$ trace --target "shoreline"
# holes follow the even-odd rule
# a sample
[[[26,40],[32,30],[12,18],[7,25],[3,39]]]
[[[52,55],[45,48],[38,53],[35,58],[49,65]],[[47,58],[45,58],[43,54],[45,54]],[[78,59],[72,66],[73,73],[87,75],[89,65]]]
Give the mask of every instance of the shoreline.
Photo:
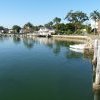
[[[51,39],[52,37],[55,41],[56,40],[60,41],[58,40],[63,41],[67,41],[78,42],[87,44],[86,50],[88,48],[93,48],[93,46],[94,40],[98,38],[98,36],[96,35],[51,35]],[[2,34],[2,36],[11,36],[9,37],[15,36],[28,37],[28,38],[39,37],[37,34],[30,34],[32,33],[24,34],[12,34],[14,33],[10,34],[9,33],[7,34]],[[43,36],[43,37],[47,37],[45,36]],[[41,36],[41,37],[42,37],[42,36]]]

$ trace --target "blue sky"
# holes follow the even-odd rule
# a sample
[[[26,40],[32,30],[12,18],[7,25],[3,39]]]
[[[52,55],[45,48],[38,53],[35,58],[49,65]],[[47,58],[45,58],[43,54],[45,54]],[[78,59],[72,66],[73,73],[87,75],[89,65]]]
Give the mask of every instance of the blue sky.
[[[55,17],[59,17],[63,19],[64,19],[64,18],[68,11],[73,10],[81,10],[87,13],[89,13],[93,11],[94,10],[98,10],[96,9],[100,10],[100,0],[0,0],[0,26],[11,27],[16,24],[22,26],[26,23],[29,22],[33,23],[35,25],[44,24],[50,21]]]

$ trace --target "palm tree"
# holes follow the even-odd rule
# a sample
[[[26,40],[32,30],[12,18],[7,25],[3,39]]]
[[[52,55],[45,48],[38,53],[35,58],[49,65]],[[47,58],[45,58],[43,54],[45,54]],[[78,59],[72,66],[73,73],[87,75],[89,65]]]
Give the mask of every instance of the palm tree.
[[[53,20],[53,21],[55,24],[59,24],[61,22],[61,18],[55,17]]]
[[[44,25],[46,28],[52,28],[53,24],[53,22],[51,21]]]
[[[53,26],[53,22],[51,21],[47,24],[51,27]]]
[[[94,35],[96,32],[96,22],[100,21],[100,12],[99,12],[96,10],[90,13],[90,18],[95,21]]]

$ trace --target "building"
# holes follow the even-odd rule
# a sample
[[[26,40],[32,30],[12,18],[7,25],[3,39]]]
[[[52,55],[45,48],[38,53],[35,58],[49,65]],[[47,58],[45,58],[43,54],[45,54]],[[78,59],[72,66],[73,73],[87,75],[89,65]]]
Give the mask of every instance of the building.
[[[0,33],[4,33],[4,30],[0,30]]]
[[[33,29],[29,27],[25,28],[21,28],[20,32],[18,33],[33,33]]]
[[[14,33],[14,30],[13,29],[9,29],[8,33]]]
[[[50,35],[55,34],[55,30],[53,29],[49,29],[45,27],[41,27],[39,31],[38,32],[39,35],[44,36],[52,36]]]
[[[23,29],[22,27],[19,33],[26,33],[24,31],[24,27]]]

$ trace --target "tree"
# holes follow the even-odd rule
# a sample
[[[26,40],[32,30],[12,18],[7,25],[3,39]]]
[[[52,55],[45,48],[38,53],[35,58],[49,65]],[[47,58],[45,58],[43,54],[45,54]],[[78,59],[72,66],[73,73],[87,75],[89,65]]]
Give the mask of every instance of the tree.
[[[86,13],[84,13],[81,11],[75,11],[74,13],[72,9],[66,16],[65,19],[67,19],[67,20],[75,25],[75,30],[79,29],[84,22],[88,20],[89,20],[89,19]]]
[[[31,28],[33,27],[33,24],[29,22],[25,24],[24,27],[24,28],[28,28],[26,29]]]
[[[86,13],[84,13],[81,11],[75,11],[74,13],[72,9],[66,16],[65,19],[66,19],[71,22],[74,23],[78,23],[76,22],[81,23],[82,23],[88,20],[89,20],[89,19]]]
[[[21,27],[17,25],[15,25],[11,28],[14,30],[14,33],[19,33],[21,29]]]
[[[94,20],[95,22],[99,20],[100,20],[100,12],[99,12],[96,10],[90,13],[90,18]]]
[[[64,33],[66,30],[66,25],[63,23],[59,23],[61,24],[55,24],[54,27],[55,31],[56,29],[56,34],[64,34]]]
[[[61,18],[55,17],[53,20],[53,21],[55,24],[59,24],[61,22]]]
[[[53,22],[51,21],[47,24],[50,26],[54,25],[53,24]]]
[[[2,26],[0,26],[0,30],[4,30],[4,27]]]
[[[96,32],[96,22],[100,20],[100,12],[99,12],[96,10],[90,13],[90,18],[95,21],[94,35]]]
[[[34,26],[34,31],[39,31],[39,27],[38,26]]]
[[[23,28],[24,28],[24,32],[27,33],[33,32],[34,28],[33,24],[29,22],[25,24]]]
[[[43,26],[47,27],[45,28],[52,28],[53,26],[53,22],[51,21]]]

